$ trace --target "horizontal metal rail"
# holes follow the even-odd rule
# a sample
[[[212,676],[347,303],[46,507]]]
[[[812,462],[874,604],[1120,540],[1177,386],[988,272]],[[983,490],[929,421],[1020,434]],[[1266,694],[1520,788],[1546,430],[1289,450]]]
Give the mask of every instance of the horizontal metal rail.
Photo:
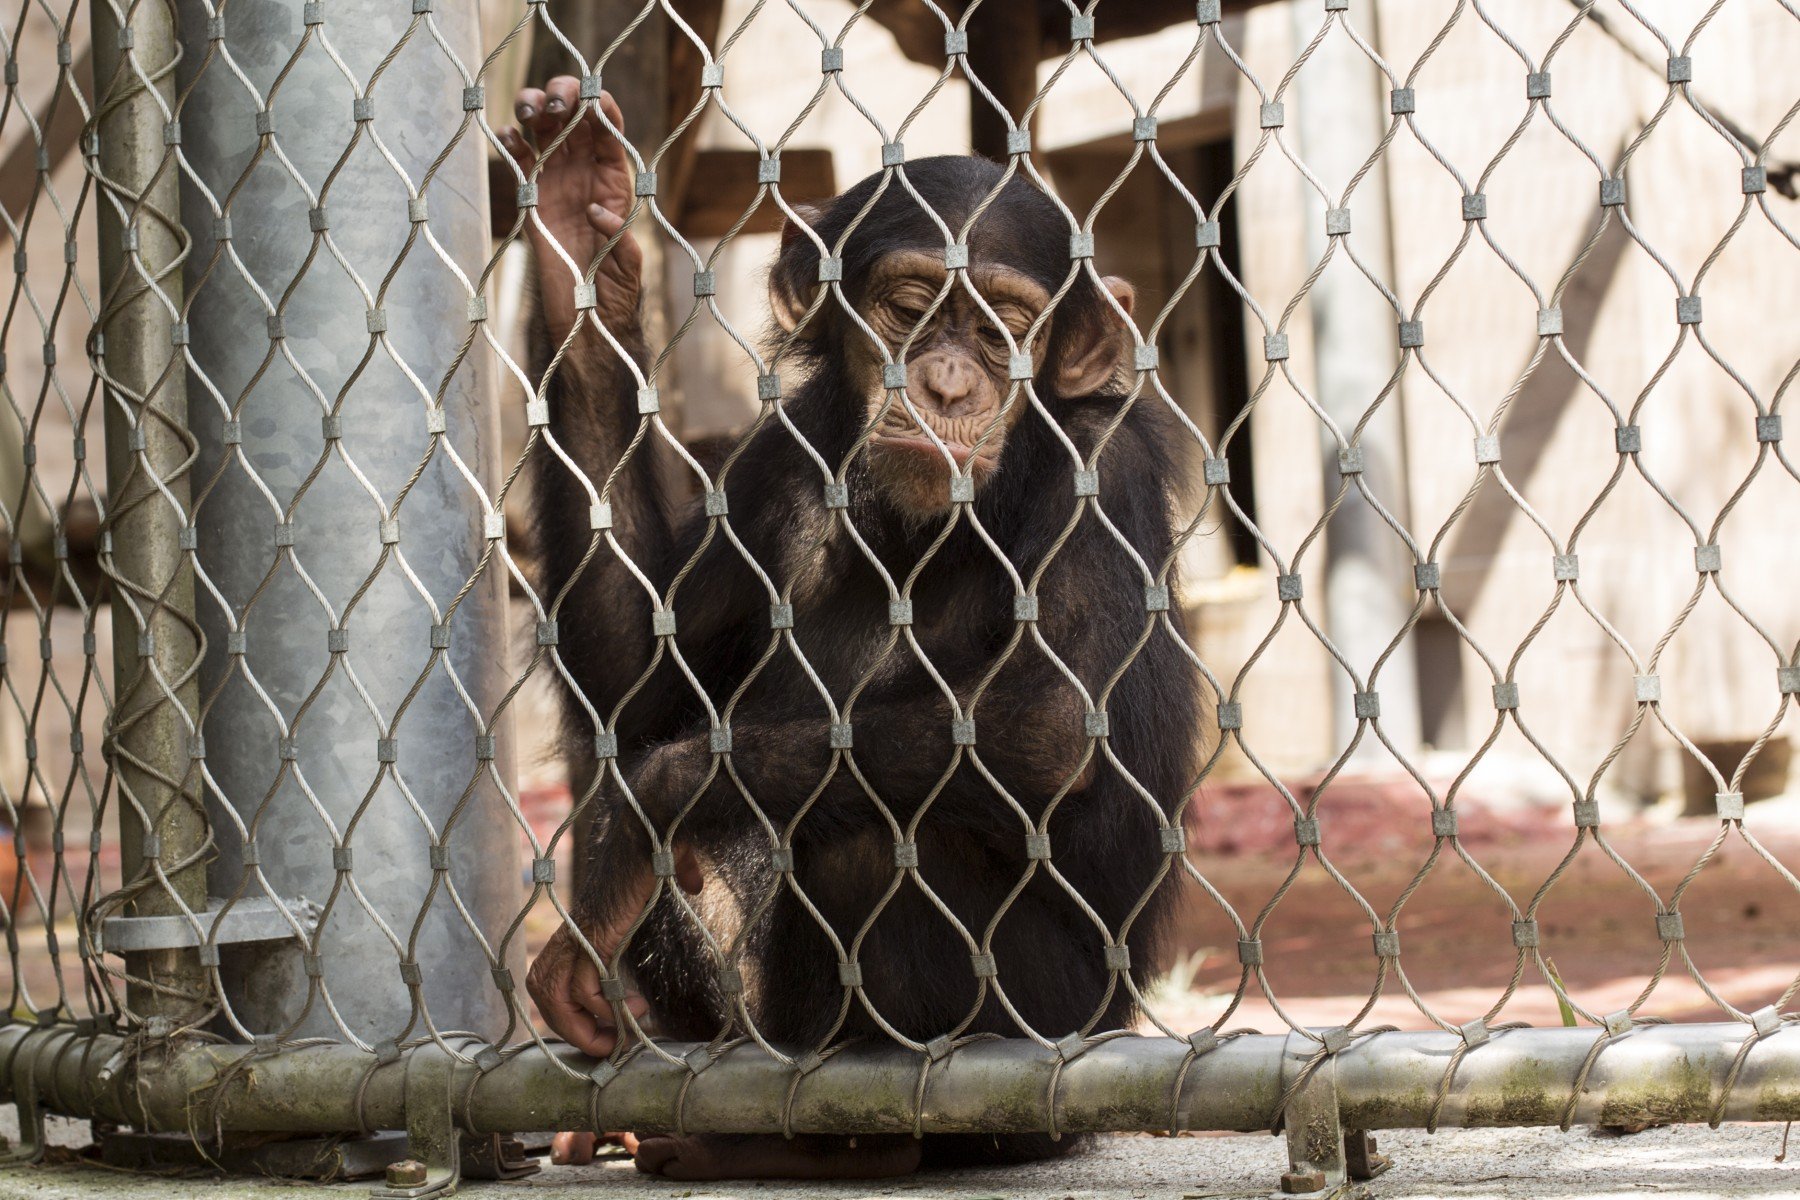
[[[751,1044],[735,1048],[700,1069],[641,1054],[601,1087],[588,1077],[595,1064],[572,1051],[525,1050],[484,1069],[429,1044],[386,1059],[344,1044],[322,1044],[259,1055],[249,1047],[194,1043],[174,1054],[153,1046],[134,1058],[136,1043],[113,1035],[14,1026],[0,1029],[0,1080],[15,1091],[28,1080],[43,1110],[130,1123],[143,1128],[306,1133],[407,1128],[408,1077],[422,1059],[436,1059],[448,1083],[454,1124],[473,1134],[556,1128],[745,1133],[1259,1130],[1276,1128],[1295,1082],[1294,1038],[1243,1034],[1197,1056],[1185,1044],[1157,1038],[1113,1038],[1067,1062],[1027,1041],[971,1043],[938,1063],[888,1047],[848,1047],[802,1078]],[[1616,1037],[1593,1028],[1513,1029],[1465,1052],[1458,1036],[1433,1031],[1371,1034],[1305,1068],[1307,1076],[1330,1070],[1344,1128],[1363,1129],[1800,1120],[1800,1033],[1787,1029],[1760,1036],[1744,1025],[1645,1026]],[[668,1045],[677,1057],[696,1047]]]

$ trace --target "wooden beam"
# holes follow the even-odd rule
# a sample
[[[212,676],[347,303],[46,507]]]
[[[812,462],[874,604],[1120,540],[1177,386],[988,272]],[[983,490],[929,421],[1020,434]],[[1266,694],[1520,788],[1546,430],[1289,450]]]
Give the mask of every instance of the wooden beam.
[[[705,57],[694,41],[669,21],[670,33],[668,71],[669,93],[669,122],[671,129],[684,120],[701,97]],[[679,213],[683,209],[699,152],[701,128],[707,119],[704,112],[684,132],[667,154],[661,173],[661,185],[671,210]],[[716,48],[723,16],[723,0],[681,0],[674,6],[682,18],[710,51]]]
[[[673,217],[678,230],[689,239],[721,238],[754,201],[758,190],[758,154],[751,150],[698,150],[689,169],[696,187],[687,188],[684,205]],[[832,150],[823,148],[790,148],[782,154],[782,194],[792,203],[811,203],[829,199],[838,191]],[[497,159],[490,164],[489,183],[495,237],[509,232],[516,216],[516,182],[509,167]],[[784,217],[772,198],[765,198],[740,232],[747,233],[772,233],[780,231]]]
[[[694,41],[659,9],[651,13],[617,49],[602,71],[604,85],[620,103],[627,122],[627,136],[646,160],[654,155],[670,132],[685,119],[701,95],[706,56]],[[644,0],[548,0],[545,14],[592,63],[644,9]],[[679,212],[692,174],[704,115],[693,122],[663,156],[658,168],[659,198],[668,212]],[[723,0],[676,0],[675,11],[709,50],[717,45],[723,14]],[[535,32],[529,76],[537,82],[575,69],[562,44],[539,28]]]
[[[1045,26],[1036,0],[987,0],[969,17],[967,66],[1019,125],[1024,126],[1024,115],[1037,92],[1037,68],[1042,56]],[[990,101],[972,87],[970,98],[971,149],[976,154],[1004,162],[1008,156],[1009,123]]]
[[[0,166],[0,204],[16,220],[22,220],[33,195],[40,185],[39,144],[21,118],[15,121],[16,140]],[[59,80],[56,90],[34,110],[41,125],[42,149],[48,172],[54,172],[76,150],[83,128],[82,113],[74,98]],[[70,86],[92,96],[92,47],[83,46],[71,68]],[[11,240],[8,231],[0,224],[0,241]]]
[[[759,157],[754,150],[704,150],[696,155],[693,178],[698,186],[691,191],[677,226],[688,238],[714,238],[723,236],[754,201],[760,185],[757,178]],[[822,148],[789,148],[781,154],[782,194],[791,203],[818,202],[834,196],[838,191],[832,150]],[[747,233],[779,233],[785,217],[771,196],[764,199],[741,231]]]
[[[943,25],[932,9],[916,0],[874,0],[868,10],[869,18],[890,32],[902,53],[912,61],[938,68],[944,61]],[[1097,8],[1097,38],[1102,41],[1146,35],[1174,25],[1193,25],[1195,13],[1194,0],[1114,0]],[[1036,0],[1045,41],[1042,56],[1059,56],[1069,49],[1069,8],[1060,0]],[[984,0],[983,8],[1022,13],[1031,0]],[[960,0],[939,0],[937,5],[952,22],[959,21],[967,5]],[[1270,0],[1225,0],[1224,11],[1228,14],[1245,11]]]
[[[646,160],[654,154],[669,130],[669,37],[674,31],[661,9],[652,12],[612,54],[601,71],[604,85],[619,103],[625,116],[627,137]],[[644,0],[546,0],[544,14],[591,65],[644,10]],[[535,25],[529,78],[537,85],[554,76],[576,72],[577,66],[559,40],[549,35],[541,25]]]
[[[626,137],[646,162],[655,155],[669,129],[668,18],[658,7],[645,18],[599,69],[604,87],[614,96],[623,114]],[[646,0],[545,0],[543,12],[591,66],[623,31],[646,9]],[[642,323],[650,346],[662,346],[667,336],[668,316],[662,287],[665,241],[646,208],[632,226],[643,253],[643,278],[647,283]],[[547,78],[579,70],[560,41],[535,22],[529,79],[539,87]],[[592,887],[589,864],[597,810],[592,806],[577,817],[571,858],[576,889]],[[567,758],[571,795],[578,800],[594,787],[598,763],[589,755],[573,754]],[[510,188],[496,189],[490,173],[490,192],[497,200]],[[659,474],[665,466],[658,455]]]

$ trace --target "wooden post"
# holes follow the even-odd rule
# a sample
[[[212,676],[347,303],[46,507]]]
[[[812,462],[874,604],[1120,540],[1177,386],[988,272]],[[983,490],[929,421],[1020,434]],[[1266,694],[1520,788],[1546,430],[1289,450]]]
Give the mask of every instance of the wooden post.
[[[670,128],[670,36],[681,37],[657,6],[599,68],[603,87],[613,95],[623,114],[627,139],[647,164],[655,157]],[[546,0],[544,14],[592,68],[613,42],[646,9],[650,0]],[[631,227],[643,251],[644,327],[652,358],[666,342],[669,328],[665,279],[666,239],[646,208]],[[555,76],[580,71],[561,42],[540,25],[535,28],[528,78],[535,87]],[[588,886],[588,856],[602,790],[576,821],[572,851],[574,885],[578,890]],[[578,803],[595,787],[597,763],[586,755],[570,757],[568,784],[572,799]],[[664,418],[679,436],[679,407],[664,409]],[[680,211],[667,194],[657,196],[666,214]],[[666,397],[671,391],[667,377],[658,379]],[[656,450],[654,438],[645,449]],[[659,467],[668,465],[659,455]]]
[[[653,158],[669,131],[669,21],[659,8],[644,0],[547,0],[545,15],[592,67],[619,36],[649,5],[653,9],[601,67],[602,84],[621,106],[627,138],[646,162]],[[653,352],[667,336],[667,319],[660,300],[665,248],[659,229],[646,211],[633,225],[633,231],[644,252],[643,276],[648,300],[645,307],[645,332]],[[540,25],[535,29],[529,78],[536,87],[555,75],[577,73],[579,68],[562,44]],[[667,197],[657,197],[667,207]]]
[[[1038,0],[985,0],[969,19],[968,67],[1019,124],[1037,92],[1037,70],[1043,47],[1043,25]],[[1003,162],[1008,158],[1008,123],[987,99],[971,87],[971,146],[973,153]]]

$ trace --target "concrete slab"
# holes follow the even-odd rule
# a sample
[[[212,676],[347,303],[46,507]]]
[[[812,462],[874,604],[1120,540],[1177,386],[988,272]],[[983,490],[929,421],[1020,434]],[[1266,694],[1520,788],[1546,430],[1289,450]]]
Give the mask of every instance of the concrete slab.
[[[1375,1195],[1393,1200],[1540,1200],[1549,1196],[1601,1200],[1648,1195],[1667,1200],[1715,1200],[1722,1197],[1800,1197],[1800,1142],[1792,1161],[1778,1162],[1785,1136],[1781,1125],[1743,1125],[1716,1131],[1690,1127],[1652,1130],[1632,1137],[1597,1136],[1585,1130],[1454,1130],[1431,1136],[1411,1131],[1381,1135],[1381,1148],[1395,1157],[1395,1168],[1375,1182]],[[526,1181],[467,1184],[459,1194],[472,1200],[587,1200],[591,1198],[727,1200],[870,1200],[878,1198],[985,1200],[1251,1200],[1269,1195],[1281,1163],[1282,1143],[1265,1135],[1165,1138],[1122,1136],[1102,1139],[1085,1156],[1045,1166],[934,1174],[867,1184],[802,1185],[783,1182],[689,1185],[643,1176],[623,1161],[582,1168],[550,1168]],[[295,1184],[214,1176],[150,1177],[75,1164],[0,1171],[0,1199],[9,1200],[284,1200],[292,1195]],[[59,1144],[73,1145],[85,1140],[85,1126],[62,1121],[54,1133]],[[307,1188],[324,1197],[362,1197],[368,1184]]]

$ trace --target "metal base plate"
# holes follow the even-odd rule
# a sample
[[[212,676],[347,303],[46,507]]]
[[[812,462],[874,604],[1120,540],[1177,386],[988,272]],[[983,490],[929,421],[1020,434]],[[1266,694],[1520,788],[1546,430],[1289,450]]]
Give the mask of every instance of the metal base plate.
[[[106,1164],[133,1169],[220,1169],[231,1172],[323,1181],[355,1180],[381,1176],[389,1165],[407,1157],[407,1135],[397,1131],[339,1137],[277,1138],[259,1139],[246,1136],[228,1137],[225,1146],[199,1146],[187,1134],[114,1131],[101,1138],[101,1157]]]
[[[1358,1182],[1351,1181],[1338,1186],[1309,1192],[1289,1193],[1284,1190],[1271,1193],[1271,1200],[1371,1200],[1373,1193],[1368,1187]]]
[[[185,1134],[111,1130],[100,1136],[102,1160],[110,1165],[131,1169],[221,1169],[230,1172],[329,1182],[382,1177],[388,1166],[409,1157],[408,1137],[400,1130],[339,1137],[261,1138],[244,1135],[229,1138],[225,1148],[199,1147]],[[463,1176],[475,1179],[516,1179],[537,1173],[541,1168],[534,1157],[549,1150],[549,1134],[526,1134],[515,1137],[500,1135],[465,1139],[462,1148]]]

